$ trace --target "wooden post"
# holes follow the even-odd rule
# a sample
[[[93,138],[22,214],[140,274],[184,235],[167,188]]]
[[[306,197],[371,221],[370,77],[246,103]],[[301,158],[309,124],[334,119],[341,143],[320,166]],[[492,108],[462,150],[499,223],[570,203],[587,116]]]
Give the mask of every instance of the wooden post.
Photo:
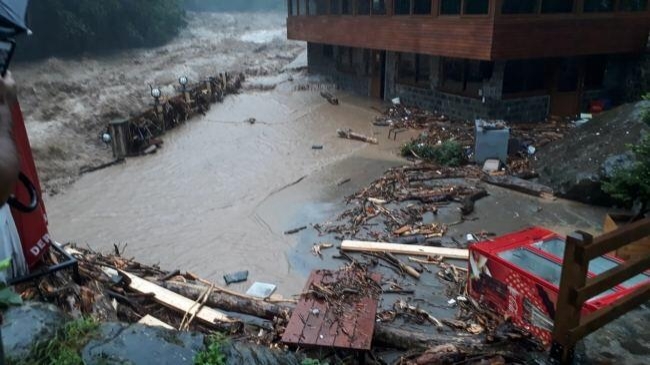
[[[109,123],[109,133],[111,136],[111,143],[113,155],[116,159],[120,159],[128,156],[130,152],[130,148],[129,148],[131,139],[130,137],[131,135],[129,127],[129,120],[114,120]]]
[[[575,343],[572,343],[568,332],[580,324],[580,314],[582,307],[582,303],[576,305],[575,294],[577,290],[585,286],[588,272],[589,260],[582,255],[578,255],[577,247],[588,245],[593,241],[593,237],[587,233],[579,231],[567,236],[561,277],[559,294],[557,302],[556,314],[554,319],[553,342],[551,350],[551,359],[557,361],[562,364],[567,364],[573,361],[573,350]]]

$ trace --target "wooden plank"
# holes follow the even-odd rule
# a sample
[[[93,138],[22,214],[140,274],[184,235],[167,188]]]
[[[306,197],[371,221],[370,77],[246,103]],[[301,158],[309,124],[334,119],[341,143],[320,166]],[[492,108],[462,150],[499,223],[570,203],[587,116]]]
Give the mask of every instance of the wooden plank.
[[[568,335],[570,343],[574,343],[608,323],[619,317],[642,304],[646,303],[650,298],[650,285],[645,285],[632,293],[622,298],[607,306],[587,315],[580,321],[580,325],[574,329],[570,330]]]
[[[649,269],[650,269],[650,255],[627,261],[593,278],[588,279],[586,286],[577,290],[576,295],[576,302],[582,304],[593,297],[641,273]]]
[[[167,329],[174,330],[175,328],[168,324],[162,321],[157,318],[147,314],[138,321],[138,323],[154,327],[161,327]]]
[[[214,324],[218,322],[229,323],[236,323],[236,320],[219,311],[206,307],[201,308],[198,312],[196,310],[198,307],[193,300],[189,299],[134,275],[120,270],[120,274],[128,279],[130,288],[141,293],[148,294],[153,293],[156,301],[172,309],[174,309],[182,313],[188,312],[191,315],[196,313],[196,318],[208,324]]]
[[[571,359],[573,347],[575,343],[569,337],[569,331],[579,325],[581,308],[581,305],[576,305],[571,299],[572,293],[578,288],[583,287],[586,281],[588,269],[588,262],[578,263],[575,259],[577,246],[591,242],[592,236],[579,232],[575,232],[566,238],[565,250],[558,298],[556,312],[554,320],[553,338],[554,342],[562,345],[562,352],[559,354],[561,363],[566,363]]]
[[[368,350],[371,348],[377,309],[378,304],[377,301],[370,298],[364,298],[359,304],[358,310],[362,312],[359,315],[355,324],[354,337],[350,347],[356,349]]]
[[[469,260],[469,251],[466,249],[462,249],[438,247],[385,243],[347,240],[342,243],[341,248],[343,251],[362,252],[389,252],[402,255],[423,256],[441,256],[445,258],[452,259]]]
[[[328,311],[327,305],[322,300],[312,300],[311,305],[308,309],[308,317],[302,334],[302,338],[299,342],[303,344],[312,345],[316,345],[320,337],[325,335],[321,330]],[[317,314],[313,312],[317,310]]]
[[[584,246],[583,250],[586,261],[603,255],[609,252],[614,251],[630,243],[637,241],[650,235],[650,217],[630,224],[626,225],[619,229],[609,232],[594,239],[592,243]]]
[[[493,185],[509,189],[537,197],[553,197],[553,191],[550,187],[519,178],[512,176],[493,176],[485,174],[481,179],[481,180]]]
[[[313,304],[313,300],[302,297],[292,312],[290,320],[283,334],[282,341],[286,343],[297,344],[303,344],[303,334],[306,323],[309,317],[309,311]],[[307,292],[310,288],[312,283],[316,280],[320,280],[323,274],[321,270],[310,272],[310,275],[305,285],[303,292]]]

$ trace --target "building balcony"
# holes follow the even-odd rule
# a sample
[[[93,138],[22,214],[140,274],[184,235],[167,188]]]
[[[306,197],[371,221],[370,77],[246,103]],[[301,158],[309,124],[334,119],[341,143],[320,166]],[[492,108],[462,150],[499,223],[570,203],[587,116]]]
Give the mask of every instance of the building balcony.
[[[434,55],[438,56],[484,60],[499,60],[642,52],[646,49],[650,27],[650,1],[646,0],[288,0],[289,15],[287,21],[288,38],[296,40],[362,48]]]

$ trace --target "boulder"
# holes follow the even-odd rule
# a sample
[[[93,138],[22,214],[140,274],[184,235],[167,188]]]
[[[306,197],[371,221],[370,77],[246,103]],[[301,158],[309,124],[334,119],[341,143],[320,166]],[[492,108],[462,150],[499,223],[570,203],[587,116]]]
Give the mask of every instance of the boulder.
[[[37,302],[28,302],[23,305],[18,307],[12,307],[3,313],[2,336],[6,358],[10,361],[25,358],[35,344],[52,339],[56,333],[65,324],[66,316],[58,310],[55,306]]]
[[[641,121],[641,113],[644,108],[650,108],[650,102],[644,101],[638,103],[626,104],[596,116],[590,121],[574,129],[562,139],[554,142],[540,149],[536,156],[535,167],[540,176],[540,183],[550,186],[558,196],[590,204],[609,205],[613,203],[610,197],[601,190],[602,181],[610,177],[617,168],[627,166],[632,163],[633,156],[629,151],[628,145],[638,143],[642,136],[648,131],[648,127]]]
[[[85,365],[138,364],[179,365],[193,365],[194,356],[204,348],[204,335],[195,333],[174,331],[156,327],[151,327],[139,324],[126,325],[122,324],[109,323],[100,325],[100,336],[95,340],[90,341],[82,351],[82,358]]]

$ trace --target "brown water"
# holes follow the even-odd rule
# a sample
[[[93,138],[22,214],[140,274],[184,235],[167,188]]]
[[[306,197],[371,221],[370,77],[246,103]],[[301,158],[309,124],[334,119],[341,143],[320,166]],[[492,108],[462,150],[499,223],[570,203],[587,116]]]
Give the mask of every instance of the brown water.
[[[335,129],[348,127],[365,134],[374,134],[370,121],[376,113],[370,106],[370,101],[347,96],[340,106],[331,106],[315,91],[293,91],[296,82],[283,82],[272,92],[253,92],[230,97],[222,104],[217,104],[205,117],[196,119],[167,135],[164,146],[156,155],[130,159],[124,164],[84,176],[65,193],[46,200],[53,236],[60,241],[70,241],[101,250],[111,250],[114,243],[128,243],[127,254],[147,263],[158,263],[169,269],[190,270],[219,283],[224,273],[240,270],[250,270],[249,285],[254,279],[277,284],[279,293],[288,294],[299,292],[305,279],[290,266],[287,256],[295,242],[295,237],[282,235],[296,224],[307,225],[296,213],[312,199],[311,193],[322,191],[342,177],[331,176],[331,181],[304,179],[300,192],[279,201],[270,198],[302,178],[326,169],[337,162],[358,153],[385,154],[387,148],[337,138]],[[312,144],[324,145],[323,150],[312,150]],[[258,121],[253,125],[243,121],[251,117]]]

